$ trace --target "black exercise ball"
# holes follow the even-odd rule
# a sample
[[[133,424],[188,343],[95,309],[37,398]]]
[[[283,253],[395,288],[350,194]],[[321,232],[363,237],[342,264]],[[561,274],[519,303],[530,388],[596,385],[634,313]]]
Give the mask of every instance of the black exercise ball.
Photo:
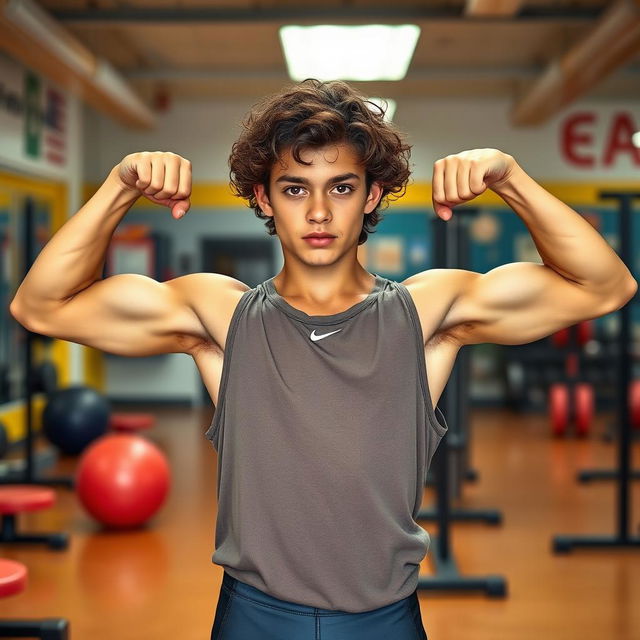
[[[63,452],[70,455],[76,455],[82,452],[87,445],[107,432],[109,424],[111,408],[108,400],[91,387],[77,385],[58,390],[50,394],[43,412],[42,423],[44,435],[57,447]]]

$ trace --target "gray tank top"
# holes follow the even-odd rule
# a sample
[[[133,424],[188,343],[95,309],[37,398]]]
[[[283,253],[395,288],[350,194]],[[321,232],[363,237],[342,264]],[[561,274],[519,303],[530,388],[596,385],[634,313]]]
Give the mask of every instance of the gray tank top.
[[[232,315],[225,347],[218,403],[206,435],[218,453],[217,484],[218,509],[212,562],[223,567],[228,574],[277,598],[309,606],[357,613],[385,606],[410,595],[417,587],[419,567],[430,546],[430,535],[414,520],[421,506],[426,476],[433,454],[448,428],[443,414],[438,422],[430,399],[419,316],[406,286],[375,274],[375,286],[368,296],[348,309],[332,315],[311,316],[291,306],[278,294],[271,278],[244,293]]]

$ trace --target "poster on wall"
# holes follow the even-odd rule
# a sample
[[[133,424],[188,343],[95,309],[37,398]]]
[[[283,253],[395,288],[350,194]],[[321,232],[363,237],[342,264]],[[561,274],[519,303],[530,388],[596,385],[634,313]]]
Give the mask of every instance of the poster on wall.
[[[45,78],[0,53],[0,156],[13,160],[23,160],[37,167],[45,167],[50,171],[63,175],[67,168],[69,143],[68,138],[68,97],[66,92],[56,87]]]

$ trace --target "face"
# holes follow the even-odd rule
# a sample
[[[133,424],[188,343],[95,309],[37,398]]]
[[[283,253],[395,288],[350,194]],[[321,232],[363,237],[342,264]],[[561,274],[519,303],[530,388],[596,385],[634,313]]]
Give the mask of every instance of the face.
[[[270,199],[266,196],[264,185],[255,185],[254,191],[258,203],[264,214],[274,218],[277,232],[282,245],[285,258],[295,257],[310,265],[330,264],[350,252],[356,253],[357,244],[364,220],[364,214],[374,210],[382,194],[382,189],[377,183],[373,183],[369,193],[366,192],[365,169],[359,162],[358,153],[348,144],[332,144],[318,149],[304,150],[301,155],[302,160],[313,163],[306,165],[296,162],[289,149],[282,153],[278,161],[274,163],[270,177]],[[328,244],[308,242],[303,237],[314,232],[328,233],[335,236]]]

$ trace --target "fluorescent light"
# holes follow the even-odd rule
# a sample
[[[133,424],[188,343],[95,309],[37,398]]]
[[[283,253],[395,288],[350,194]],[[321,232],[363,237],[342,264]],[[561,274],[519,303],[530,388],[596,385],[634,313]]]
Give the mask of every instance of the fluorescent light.
[[[369,97],[367,100],[381,107],[384,112],[384,120],[390,122],[392,121],[397,105],[395,100],[387,98]],[[377,112],[377,110],[372,109],[372,111]]]
[[[299,82],[307,78],[315,78],[326,81],[336,79],[357,81],[400,80],[405,77],[421,30],[417,25],[375,25],[358,26],[343,25],[289,26],[280,27],[279,32],[289,75],[294,80]]]

